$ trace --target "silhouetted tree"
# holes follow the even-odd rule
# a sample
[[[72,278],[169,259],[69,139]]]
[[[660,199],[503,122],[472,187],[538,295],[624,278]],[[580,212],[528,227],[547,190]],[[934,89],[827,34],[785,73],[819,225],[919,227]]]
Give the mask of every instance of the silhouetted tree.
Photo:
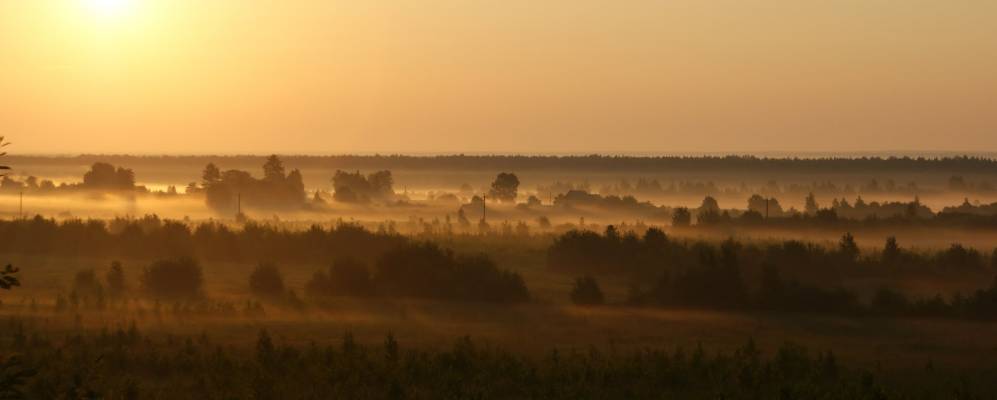
[[[459,208],[457,214],[458,224],[462,230],[466,230],[470,229],[471,224],[465,213],[463,208]]]
[[[604,303],[604,296],[595,278],[591,276],[584,276],[576,279],[574,286],[570,294],[571,299],[574,304],[585,306],[600,305]]]
[[[219,182],[222,177],[220,169],[213,163],[206,164],[206,166],[202,174],[202,185],[206,188],[211,186]]]
[[[909,312],[910,306],[909,300],[901,293],[895,290],[885,287],[881,287],[876,291],[870,304],[873,311],[878,313],[895,316],[905,314]]]
[[[394,196],[393,183],[394,183],[391,172],[386,170],[378,171],[370,174],[365,177],[359,171],[352,173],[337,169],[332,180],[333,182],[334,192],[333,196],[336,201],[350,203],[367,203],[373,200],[384,200],[389,199]]]
[[[20,282],[16,276],[19,270],[11,265],[7,264],[3,270],[0,270],[0,289],[5,290],[11,290],[12,288],[20,286]]]
[[[0,136],[0,157],[5,156],[7,153],[4,151],[2,151],[3,148],[8,146],[10,143],[5,141],[4,136]],[[4,171],[10,170],[10,167],[5,165],[0,165],[0,177],[6,177],[6,173]]]
[[[5,290],[11,290],[12,288],[20,286],[20,282],[16,276],[19,271],[18,269],[9,264],[0,271],[0,289]],[[0,384],[0,389],[16,390],[16,388],[21,384],[8,383],[4,384]],[[0,135],[0,149],[9,145],[9,142],[6,142],[4,137]],[[8,166],[0,165],[0,172],[11,169]],[[0,157],[4,156],[8,153],[4,151],[0,151]],[[0,174],[0,176],[5,176],[5,174]]]
[[[805,202],[804,210],[807,215],[816,215],[820,209],[815,197],[812,192],[807,195]]]
[[[540,207],[542,204],[541,200],[536,196],[534,195],[530,195],[527,200],[526,205],[529,207]]]
[[[83,301],[84,304],[94,304],[102,302],[104,295],[104,288],[98,279],[94,269],[88,269],[79,271],[75,275],[72,288],[72,292]]]
[[[757,212],[764,217],[780,217],[784,213],[777,199],[773,198],[766,198],[756,194],[748,198],[748,210]]]
[[[375,290],[368,267],[355,258],[345,257],[336,260],[326,273],[321,271],[314,274],[311,280],[307,285],[308,294],[313,297],[336,296],[371,296],[375,294]]]
[[[284,280],[277,267],[272,263],[260,263],[253,271],[249,277],[249,284],[250,292],[256,296],[271,299],[277,299],[282,297],[285,293]]]
[[[699,209],[700,212],[709,211],[715,212],[719,212],[720,210],[719,204],[715,198],[711,196],[706,196],[703,200]]]
[[[490,259],[483,255],[456,256],[450,251],[445,251],[435,244],[423,243],[404,245],[386,253],[378,260],[375,281],[379,293],[392,296],[492,302],[521,302],[529,299],[529,293],[521,276],[515,273],[499,269]]]
[[[853,235],[849,232],[846,232],[841,238],[839,242],[838,251],[846,262],[856,262],[860,252]]]
[[[202,296],[203,276],[200,264],[194,259],[187,257],[182,257],[177,259],[157,261],[143,271],[141,282],[143,290],[149,295],[156,298],[171,299],[194,299]]]
[[[513,173],[502,172],[497,175],[496,179],[492,182],[489,194],[491,197],[502,202],[514,202],[517,196],[517,193],[520,182],[517,176]]]
[[[133,170],[120,167],[115,168],[112,164],[99,162],[92,165],[90,170],[84,174],[82,187],[87,189],[106,190],[130,190],[135,189],[135,176]]]
[[[684,207],[678,207],[674,209],[672,219],[672,226],[677,227],[687,227],[691,225],[692,218],[689,209]]]
[[[286,171],[283,163],[277,155],[270,155],[267,159],[263,166],[264,180],[274,183],[281,183],[286,177]]]
[[[264,175],[263,179],[256,179],[248,172],[236,170],[229,170],[219,173],[217,169],[212,163],[206,167],[204,173],[204,179],[206,202],[209,207],[217,211],[229,213],[236,211],[237,202],[241,199],[243,206],[270,209],[278,209],[295,208],[304,206],[306,201],[306,194],[302,176],[299,170],[295,169],[285,175],[285,168],[282,161],[275,155],[269,157],[263,167]]]
[[[882,254],[882,258],[885,263],[892,265],[896,263],[899,259],[901,255],[901,250],[897,242],[896,237],[890,235],[886,240]]]
[[[537,218],[537,223],[541,230],[547,230],[551,228],[551,223],[548,217],[544,216],[541,216]]]

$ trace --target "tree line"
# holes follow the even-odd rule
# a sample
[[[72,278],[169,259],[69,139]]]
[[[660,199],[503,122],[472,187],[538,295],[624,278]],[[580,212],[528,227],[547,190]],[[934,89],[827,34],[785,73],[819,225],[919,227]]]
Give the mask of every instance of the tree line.
[[[868,156],[864,157],[763,157],[747,155],[703,156],[620,156],[598,155],[538,156],[518,155],[470,155],[456,154],[434,156],[378,155],[284,156],[284,159],[302,168],[354,169],[375,170],[391,169],[400,170],[471,170],[486,171],[531,170],[578,170],[585,171],[682,172],[784,173],[789,170],[799,173],[831,173],[850,172],[868,174],[883,172],[899,172],[961,174],[971,175],[997,172],[997,159],[979,156],[895,157]],[[167,166],[215,163],[246,165],[258,165],[266,160],[264,156],[140,156],[118,155],[82,155],[74,157],[50,157],[24,156],[10,157],[19,164],[43,163],[69,165],[88,165],[98,161],[137,166]]]
[[[894,237],[888,238],[882,250],[872,254],[862,254],[852,234],[844,235],[836,247],[830,248],[812,243],[791,240],[775,243],[744,243],[731,239],[718,243],[701,240],[672,240],[660,229],[650,228],[640,237],[633,233],[622,234],[610,225],[603,234],[590,231],[570,231],[556,238],[547,253],[547,267],[553,271],[580,276],[572,293],[572,299],[577,305],[602,304],[602,294],[594,276],[626,276],[633,282],[626,303],[636,305],[848,314],[949,317],[997,320],[997,281],[971,293],[915,298],[887,286],[880,287],[869,302],[862,302],[856,292],[847,288],[844,283],[851,279],[881,278],[886,281],[902,276],[935,277],[941,275],[994,276],[997,271],[997,248],[990,255],[956,244],[946,249],[926,252],[901,248]]]
[[[396,247],[407,240],[398,234],[383,232],[373,232],[355,224],[341,223],[328,228],[316,225],[307,230],[287,230],[272,225],[249,222],[237,229],[225,224],[211,221],[195,224],[188,224],[182,221],[164,219],[152,215],[141,218],[117,218],[110,220],[70,220],[58,221],[37,216],[30,219],[0,221],[0,253],[127,259],[171,259],[186,256],[206,261],[237,262],[256,262],[263,260],[285,263],[325,263],[339,257],[352,257],[371,262],[388,250]]]

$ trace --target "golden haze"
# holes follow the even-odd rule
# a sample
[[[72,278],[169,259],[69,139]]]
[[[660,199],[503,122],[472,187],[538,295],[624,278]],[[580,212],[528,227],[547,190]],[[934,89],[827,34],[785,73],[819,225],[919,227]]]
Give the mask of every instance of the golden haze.
[[[990,1],[853,1],[799,2],[756,0],[610,2],[585,0],[474,2],[452,0],[361,2],[354,1],[148,0],[2,0],[0,12],[0,131],[18,144],[18,152],[54,153],[105,152],[169,153],[352,152],[376,151],[421,152],[476,151],[492,152],[848,150],[992,150],[997,148],[997,106],[992,97],[997,89],[997,3]],[[121,4],[95,10],[92,2]]]

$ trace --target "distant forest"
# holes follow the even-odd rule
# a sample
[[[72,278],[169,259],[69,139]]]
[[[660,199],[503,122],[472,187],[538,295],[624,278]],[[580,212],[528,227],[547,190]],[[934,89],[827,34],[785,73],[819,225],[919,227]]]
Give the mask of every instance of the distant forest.
[[[900,172],[923,173],[997,173],[997,159],[972,156],[930,157],[833,157],[799,158],[743,156],[659,156],[655,157],[590,155],[586,156],[467,155],[414,156],[410,155],[364,155],[298,156],[281,156],[284,161],[300,168],[318,167],[336,169],[395,169],[418,170],[454,169],[469,170],[556,170],[560,169],[639,172],[662,171],[674,172],[735,171],[741,173],[784,173],[788,171],[799,173],[849,173]],[[203,165],[224,160],[226,164],[243,164],[259,165],[265,162],[266,156],[143,156],[121,155],[80,155],[68,157],[38,156],[11,156],[9,163],[16,165],[36,163],[75,165],[105,162],[135,166],[169,164]]]

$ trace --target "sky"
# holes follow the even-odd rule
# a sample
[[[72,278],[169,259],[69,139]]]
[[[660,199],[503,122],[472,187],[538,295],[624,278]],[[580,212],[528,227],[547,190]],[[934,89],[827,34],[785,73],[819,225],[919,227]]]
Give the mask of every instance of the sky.
[[[0,134],[12,143],[10,153],[171,153],[196,154],[299,153],[643,153],[710,152],[997,151],[997,1],[989,0],[638,0],[616,1],[570,0],[389,0],[367,1],[325,0],[0,0]]]

